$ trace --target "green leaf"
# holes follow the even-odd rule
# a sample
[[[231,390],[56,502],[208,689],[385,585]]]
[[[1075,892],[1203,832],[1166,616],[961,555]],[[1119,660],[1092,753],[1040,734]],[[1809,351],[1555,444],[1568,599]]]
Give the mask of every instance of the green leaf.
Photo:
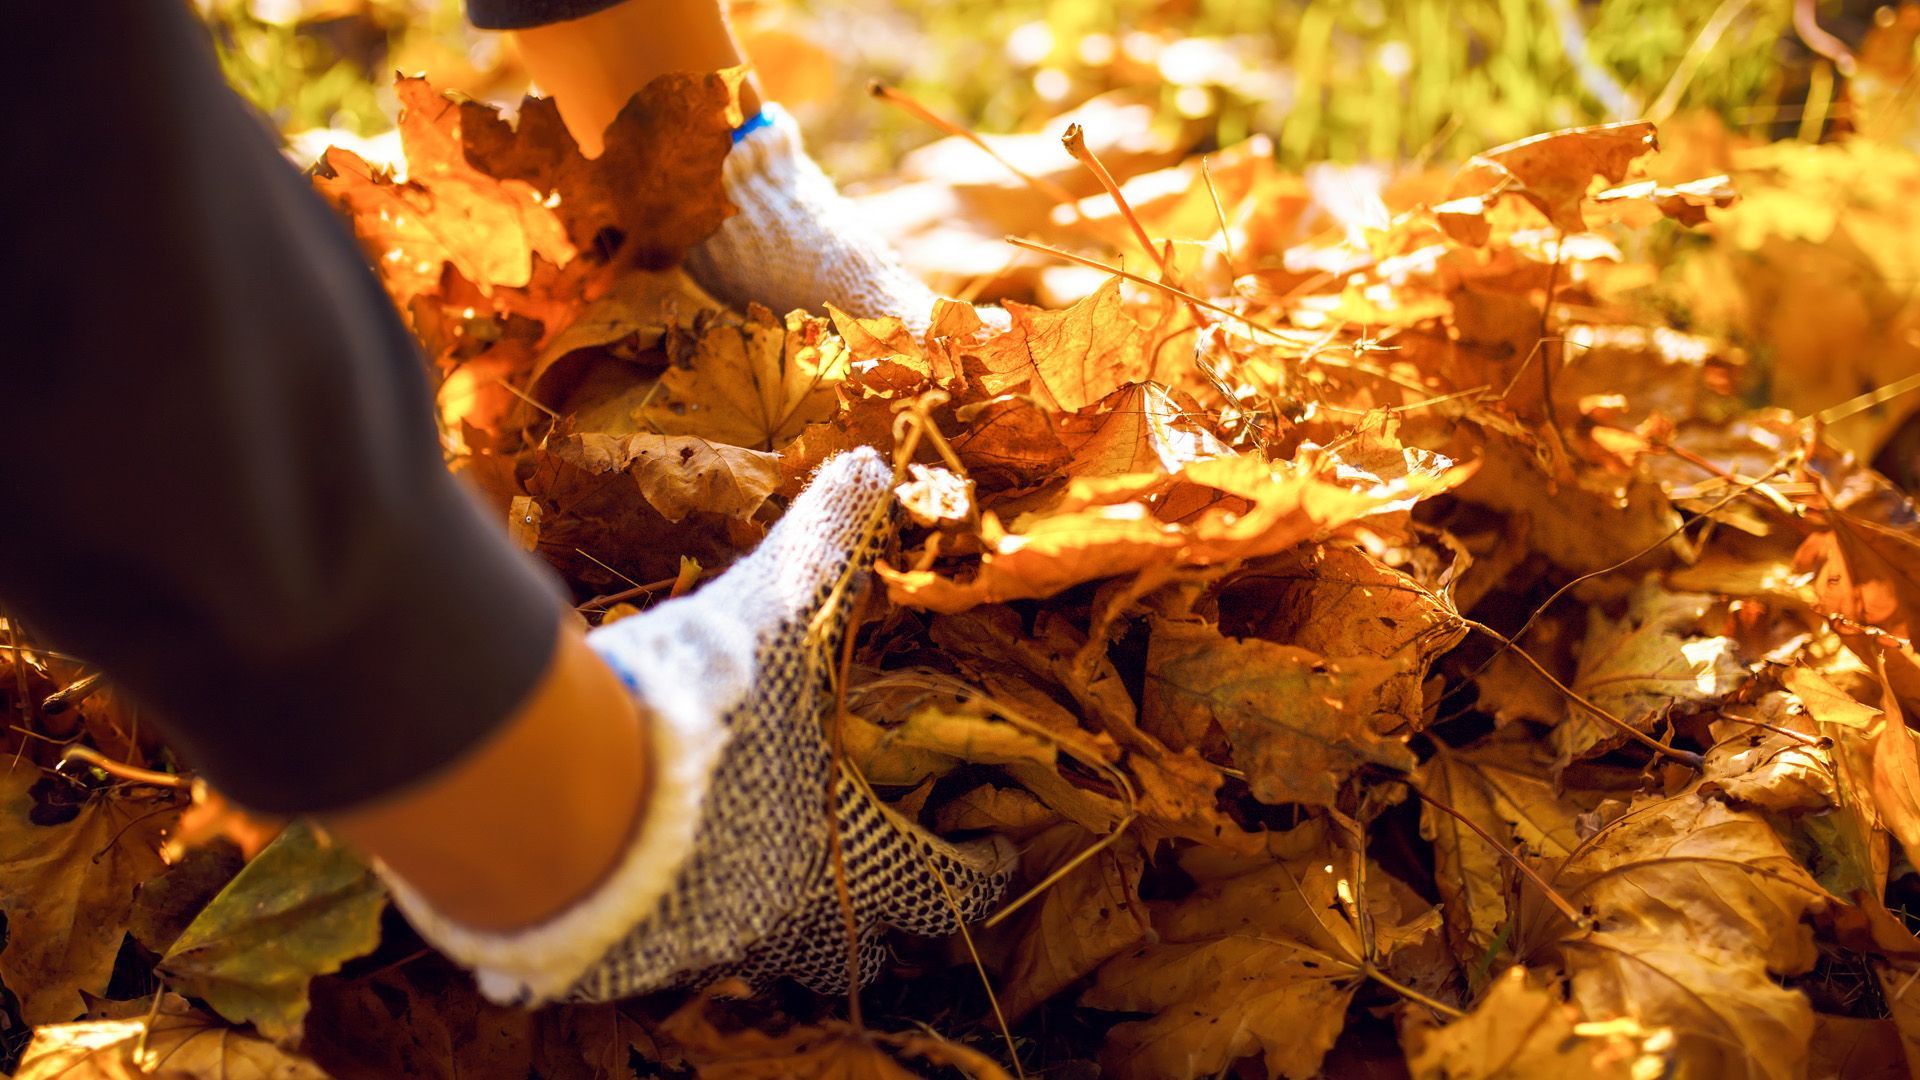
[[[185,930],[157,966],[172,990],[203,999],[230,1022],[252,1022],[263,1035],[278,1039],[297,1035],[308,1007],[307,987],[313,976],[335,972],[346,962],[377,947],[386,892],[365,864],[345,850],[322,839],[305,823],[294,823],[248,864]]]

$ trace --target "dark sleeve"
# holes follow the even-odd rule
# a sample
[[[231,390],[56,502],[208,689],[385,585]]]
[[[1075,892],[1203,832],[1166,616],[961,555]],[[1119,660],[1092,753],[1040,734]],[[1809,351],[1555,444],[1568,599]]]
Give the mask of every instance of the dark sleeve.
[[[283,813],[339,808],[393,789],[453,759],[509,715],[544,670],[559,620],[554,584],[513,546],[443,468],[423,369],[414,344],[344,227],[277,151],[266,128],[222,83],[204,31],[180,0],[122,0],[95,5],[26,5],[0,47],[7,97],[0,133],[6,274],[0,394],[0,605],[19,615],[38,640],[87,657],[154,713],[183,758],[244,806]]]
[[[485,29],[502,30],[520,29],[580,18],[614,6],[625,0],[466,0],[467,17],[474,26]]]

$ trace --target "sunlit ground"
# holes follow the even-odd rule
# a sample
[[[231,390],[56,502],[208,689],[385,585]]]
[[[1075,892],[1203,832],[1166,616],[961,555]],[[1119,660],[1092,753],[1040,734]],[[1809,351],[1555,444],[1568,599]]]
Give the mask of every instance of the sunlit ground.
[[[928,106],[985,133],[1022,130],[1098,94],[1121,90],[1156,105],[1160,124],[1202,129],[1204,143],[1228,145],[1257,132],[1273,136],[1280,162],[1446,160],[1535,132],[1583,123],[1704,109],[1753,134],[1817,136],[1834,122],[1835,60],[1817,54],[1824,33],[1857,43],[1872,23],[1877,5],[1859,2],[1808,4],[1818,20],[1796,29],[1792,0],[1395,0],[1283,3],[1264,0],[747,0],[734,5],[735,22],[765,83],[801,116],[828,167],[851,179],[884,172],[901,152],[936,137],[925,125],[864,98],[870,78],[896,83]],[[440,85],[508,102],[524,88],[525,78],[498,36],[466,28],[457,1],[413,0],[204,0],[227,46],[228,73],[287,131],[332,126],[370,135],[391,125],[390,71],[428,71]]]

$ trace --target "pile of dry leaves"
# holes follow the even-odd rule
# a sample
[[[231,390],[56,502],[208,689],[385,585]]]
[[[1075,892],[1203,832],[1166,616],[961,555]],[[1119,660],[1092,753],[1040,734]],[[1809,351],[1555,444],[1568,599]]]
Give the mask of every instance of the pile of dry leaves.
[[[729,212],[716,183],[735,115],[727,78],[670,76],[635,98],[593,162],[579,156],[548,102],[529,100],[516,122],[404,79],[406,176],[395,179],[336,149],[316,167],[316,185],[349,219],[433,363],[448,460],[489,494],[519,541],[563,572],[594,622],[686,589],[753,545],[817,462],[862,442],[894,454],[906,529],[882,567],[836,725],[848,757],[899,809],[945,835],[1000,833],[1021,847],[1020,880],[970,941],[908,942],[858,1011],[790,989],[747,1000],[737,990],[529,1014],[491,1007],[393,918],[362,867],[299,827],[247,862],[229,839],[160,853],[165,836],[217,826],[163,773],[14,770],[0,784],[0,880],[8,1017],[36,1026],[17,1076],[335,1076],[1064,1077],[1891,1077],[1920,1072],[1920,875],[1920,752],[1904,713],[1920,708],[1920,516],[1904,494],[1824,438],[1819,422],[1761,406],[1747,353],[1648,313],[1674,266],[1742,266],[1733,184],[1648,179],[1656,133],[1642,122],[1560,132],[1512,145],[1339,214],[1251,146],[1134,178],[1125,212],[1108,196],[1040,218],[1030,247],[1123,270],[1060,311],[1010,303],[1004,332],[947,303],[922,337],[893,320],[726,312],[670,267]],[[76,737],[118,763],[166,760],[111,689],[24,719],[17,751],[45,763]],[[68,659],[15,647],[18,706],[78,678]],[[1887,200],[1911,208],[1920,174],[1909,164]]]

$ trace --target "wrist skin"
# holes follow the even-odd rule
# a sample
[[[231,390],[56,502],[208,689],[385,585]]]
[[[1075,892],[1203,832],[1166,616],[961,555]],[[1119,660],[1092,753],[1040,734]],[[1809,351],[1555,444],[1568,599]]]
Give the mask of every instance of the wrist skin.
[[[563,617],[547,667],[516,713],[458,760],[406,789],[361,806],[324,816],[321,823],[334,836],[376,858],[448,918],[478,931],[512,931],[546,922],[595,890],[629,849],[652,786],[647,716],[618,678],[589,647],[571,618]]]
[[[604,132],[630,98],[656,76],[675,71],[705,72],[738,66],[745,61],[715,0],[629,0],[580,18],[512,31],[510,36],[535,83],[553,98],[567,127],[587,158],[600,156]],[[762,108],[757,88],[750,77],[738,91],[743,115],[751,117]]]

